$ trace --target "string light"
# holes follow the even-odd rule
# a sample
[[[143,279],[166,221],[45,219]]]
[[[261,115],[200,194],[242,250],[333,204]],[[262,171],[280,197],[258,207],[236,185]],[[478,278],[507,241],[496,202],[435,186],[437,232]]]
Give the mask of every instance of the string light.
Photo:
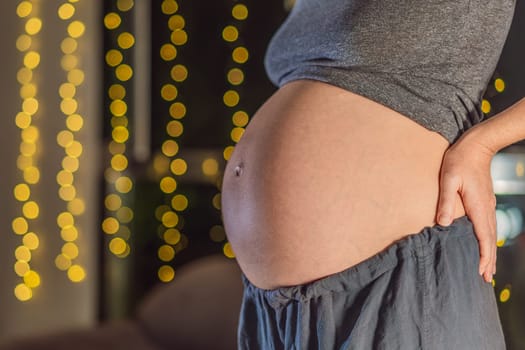
[[[37,165],[40,131],[34,121],[38,119],[39,102],[37,81],[34,74],[40,63],[40,54],[37,43],[39,34],[43,25],[42,20],[37,16],[38,10],[38,4],[32,1],[21,1],[18,5],[16,11],[17,15],[21,20],[25,19],[24,33],[20,34],[16,42],[16,47],[23,55],[23,66],[18,70],[17,78],[20,85],[21,109],[15,117],[15,122],[21,133],[21,140],[17,165],[22,174],[22,179],[15,186],[13,191],[14,197],[21,205],[21,214],[12,220],[12,229],[15,234],[21,237],[21,244],[15,248],[14,254],[16,261],[14,265],[14,271],[21,279],[20,283],[14,288],[14,296],[21,301],[27,301],[33,298],[33,290],[39,286],[41,282],[40,275],[31,267],[32,252],[39,248],[40,240],[33,226],[34,221],[38,219],[40,214],[40,207],[33,194],[33,187],[39,183],[40,177],[40,170]]]
[[[105,177],[109,190],[104,200],[106,215],[102,223],[102,229],[108,238],[108,248],[113,255],[120,258],[126,258],[130,253],[130,246],[128,242],[131,235],[130,225],[134,217],[134,211],[126,205],[124,196],[133,190],[134,184],[131,178],[125,175],[129,164],[127,149],[130,133],[128,125],[128,87],[133,77],[133,68],[130,64],[130,51],[136,42],[133,34],[125,30],[122,25],[128,14],[134,7],[134,2],[130,0],[115,0],[115,11],[106,13],[104,17],[104,27],[111,32],[112,41],[105,55],[106,64],[114,73],[114,83],[109,86],[107,93],[110,101],[109,108],[111,131],[111,140],[108,146],[110,157],[109,167],[105,170]]]
[[[230,135],[231,141],[235,144],[240,140],[250,119],[248,113],[239,107],[241,100],[241,96],[240,92],[245,79],[245,75],[243,67],[249,58],[249,52],[247,48],[242,45],[241,31],[242,25],[249,15],[248,7],[243,3],[235,1],[231,10],[231,23],[225,26],[222,32],[222,37],[226,44],[232,48],[231,55],[231,63],[227,73],[226,79],[228,88],[223,95],[223,103],[231,112],[231,118],[233,126]],[[224,228],[220,225],[216,225],[211,228],[209,234],[212,241],[217,242],[223,242],[223,254],[230,259],[236,257],[229,242],[224,242],[226,239],[224,232]],[[218,171],[214,163],[210,163],[210,160],[205,160],[202,165],[203,171],[206,175],[210,175]],[[212,200],[212,206],[218,210],[221,210],[221,194],[217,193]],[[225,160],[229,160],[234,149],[234,145],[228,145],[223,152],[223,156]],[[217,186],[220,187],[219,179]]]
[[[160,153],[155,156],[154,163],[154,169],[161,178],[159,182],[159,188],[164,193],[166,203],[156,208],[155,215],[160,224],[159,231],[162,243],[158,250],[157,255],[162,264],[158,270],[158,279],[163,282],[169,282],[175,277],[175,271],[170,264],[178,252],[187,246],[187,237],[181,231],[183,224],[183,218],[181,214],[188,206],[188,200],[186,196],[176,192],[178,186],[177,177],[186,173],[187,169],[186,161],[178,156],[179,150],[179,145],[177,141],[182,135],[184,131],[183,119],[187,112],[186,105],[180,100],[179,91],[181,84],[188,78],[188,68],[179,61],[179,48],[187,43],[188,35],[185,29],[185,17],[179,13],[179,4],[173,0],[164,0],[161,4],[161,10],[164,15],[168,16],[167,25],[170,41],[161,46],[159,54],[161,59],[170,65],[170,80],[161,86],[159,93],[161,98],[168,106],[169,120],[166,125],[166,137],[162,144]]]
[[[65,74],[65,79],[58,89],[58,93],[61,99],[60,109],[64,116],[64,128],[57,133],[56,141],[64,151],[64,156],[61,163],[62,167],[56,176],[56,181],[59,186],[58,196],[64,203],[65,210],[58,214],[56,221],[60,230],[61,238],[63,242],[60,254],[55,259],[55,266],[60,270],[65,271],[70,281],[75,282],[82,282],[85,278],[86,272],[84,267],[75,262],[80,253],[77,242],[79,235],[79,229],[75,222],[75,218],[83,215],[85,208],[84,199],[79,196],[75,181],[75,174],[80,166],[80,160],[84,146],[77,138],[78,134],[82,131],[84,124],[84,117],[79,110],[79,102],[76,96],[77,90],[82,88],[84,72],[79,66],[79,58],[76,53],[79,47],[78,39],[82,37],[85,31],[84,22],[73,19],[76,12],[76,3],[65,2],[58,8],[57,15],[64,22],[67,34],[62,41],[60,46],[62,51],[61,66]],[[71,79],[76,75],[76,79]]]

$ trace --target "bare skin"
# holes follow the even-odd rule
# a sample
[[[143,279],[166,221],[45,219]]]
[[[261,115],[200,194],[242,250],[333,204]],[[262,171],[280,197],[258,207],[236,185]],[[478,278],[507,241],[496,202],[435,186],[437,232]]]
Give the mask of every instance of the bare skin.
[[[451,220],[465,215],[463,183],[457,171],[467,171],[459,164],[471,142],[467,140],[448,153],[447,172],[452,180],[440,194],[440,182],[449,181],[440,170],[450,145],[446,139],[385,106],[342,89],[321,82],[302,80],[287,84],[277,91],[254,115],[226,167],[222,190],[222,207],[225,229],[240,266],[250,281],[259,288],[267,289],[306,283],[346,269],[381,251],[397,240],[420,231],[424,226],[435,226],[439,203]],[[490,281],[495,268],[495,220],[494,231],[486,234],[484,269],[485,279]],[[486,159],[491,160],[490,153],[474,152],[479,165],[471,174],[486,171]],[[485,187],[482,196],[470,195],[474,202],[489,193],[486,176],[481,181]],[[493,223],[487,222],[477,226],[488,232]],[[490,210],[491,202],[486,206],[485,213]],[[475,206],[470,205],[471,212],[476,213]]]

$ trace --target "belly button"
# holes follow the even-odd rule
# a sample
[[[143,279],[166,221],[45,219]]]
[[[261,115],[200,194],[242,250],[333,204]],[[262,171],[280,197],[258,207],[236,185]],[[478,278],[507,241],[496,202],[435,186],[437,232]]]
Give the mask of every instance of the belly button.
[[[234,172],[235,176],[240,177],[242,175],[244,166],[243,163],[241,163],[234,168]]]

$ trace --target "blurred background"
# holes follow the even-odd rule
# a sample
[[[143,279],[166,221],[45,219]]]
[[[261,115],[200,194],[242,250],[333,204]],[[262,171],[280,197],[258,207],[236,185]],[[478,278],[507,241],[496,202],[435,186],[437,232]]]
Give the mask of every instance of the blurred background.
[[[205,315],[218,333],[234,337],[234,324],[220,324],[221,317],[234,319],[238,311],[240,281],[234,255],[221,225],[220,186],[224,165],[254,112],[276,89],[264,74],[263,57],[269,39],[293,6],[293,1],[273,0],[104,0],[10,0],[0,2],[0,43],[2,51],[0,70],[0,133],[0,161],[4,168],[0,177],[0,229],[0,340],[13,348],[25,348],[20,339],[36,339],[42,347],[52,333],[55,349],[62,334],[69,334],[65,347],[82,338],[87,345],[93,332],[107,331],[96,347],[102,349],[108,341],[114,350],[135,336],[130,320],[150,324],[149,337],[169,338],[195,324],[201,326],[201,337],[210,332],[196,315]],[[523,232],[523,213],[525,209],[525,143],[518,143],[503,150],[493,159],[492,172],[498,203],[498,264],[494,287],[509,349],[525,349],[525,236]],[[514,21],[504,51],[483,101],[483,110],[488,118],[525,96],[525,49],[522,38],[525,27],[525,3],[519,0]],[[178,343],[166,339],[154,346],[135,342],[136,348],[160,348]],[[190,308],[197,299],[201,310]],[[227,303],[221,293],[233,296]],[[204,311],[201,298],[207,301]]]

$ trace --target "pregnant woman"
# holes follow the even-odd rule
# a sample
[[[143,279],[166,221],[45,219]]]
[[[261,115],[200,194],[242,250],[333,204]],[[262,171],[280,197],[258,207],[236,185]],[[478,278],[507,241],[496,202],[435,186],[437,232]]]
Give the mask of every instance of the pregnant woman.
[[[279,88],[256,112],[227,164],[224,174],[222,204],[225,229],[243,273],[245,288],[238,333],[239,349],[396,349],[499,350],[506,349],[491,281],[496,267],[495,199],[490,176],[490,160],[499,149],[525,138],[525,100],[484,122],[480,104],[504,44],[514,14],[515,0],[298,0],[289,16],[272,38],[267,50],[265,64],[268,75]]]

